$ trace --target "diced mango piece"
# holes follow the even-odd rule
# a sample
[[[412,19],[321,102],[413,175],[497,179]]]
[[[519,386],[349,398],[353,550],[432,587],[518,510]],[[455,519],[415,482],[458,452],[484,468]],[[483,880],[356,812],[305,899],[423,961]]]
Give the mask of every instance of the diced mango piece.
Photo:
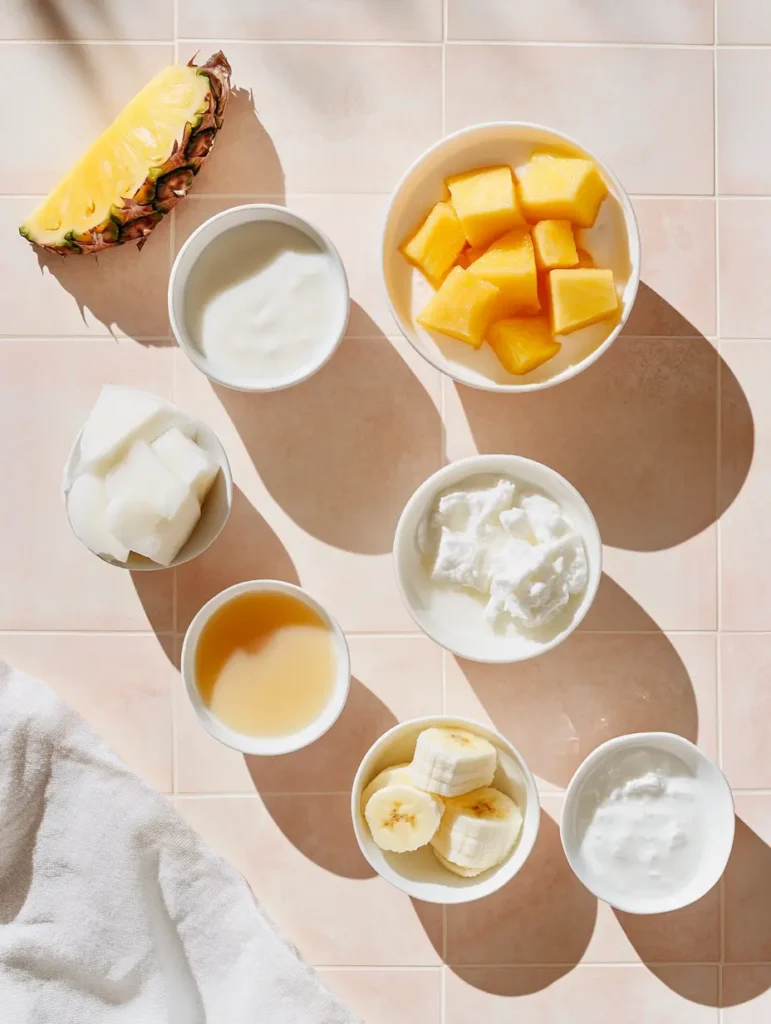
[[[467,240],[473,246],[485,246],[512,227],[524,224],[524,219],[518,203],[511,167],[501,166],[467,172],[447,178],[445,183],[450,192],[452,205],[457,213]]]
[[[535,224],[532,229],[532,237],[537,267],[543,269],[568,268],[574,266],[578,263],[578,256],[572,226],[569,220],[543,220]]]
[[[593,225],[602,202],[608,193],[607,185],[593,161],[584,158],[552,157],[537,154],[517,171],[520,204],[528,220],[566,219],[581,227],[587,228]]]
[[[501,293],[497,312],[502,316],[513,315],[519,313],[536,313],[541,309],[538,296],[537,273],[533,244],[529,230],[525,227],[513,228],[491,245],[469,268],[469,272],[497,286]]]
[[[476,348],[480,347],[494,311],[499,292],[498,288],[461,267],[455,267],[448,275],[438,290],[417,317],[417,321],[424,327],[447,334]]]
[[[466,243],[465,236],[460,222],[453,206],[446,202],[439,202],[434,206],[421,226],[401,249],[402,254],[412,263],[419,268],[436,288],[442,282]]]
[[[585,250],[579,248],[577,251],[578,261],[576,265],[579,268],[594,268],[596,265],[590,254]]]
[[[609,317],[618,309],[618,301],[612,271],[604,269],[557,269],[549,273],[549,284],[553,331],[562,334],[571,332]]]
[[[554,356],[561,348],[561,344],[553,339],[550,325],[546,316],[507,318],[493,323],[489,329],[487,339],[501,363],[508,372],[519,375],[528,373]]]

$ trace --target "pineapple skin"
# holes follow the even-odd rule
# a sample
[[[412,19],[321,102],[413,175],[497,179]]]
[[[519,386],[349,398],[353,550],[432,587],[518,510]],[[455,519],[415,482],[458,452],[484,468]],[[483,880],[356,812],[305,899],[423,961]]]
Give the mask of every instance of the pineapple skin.
[[[136,240],[141,250],[151,232],[164,216],[187,194],[195,175],[199,172],[212,148],[217,133],[222,126],[224,113],[231,90],[230,76],[232,69],[223,52],[219,51],[198,67],[197,73],[206,76],[210,83],[206,107],[199,111],[195,121],[186,123],[181,142],[175,145],[167,160],[161,165],[153,168],[133,197],[121,197],[122,206],[113,205],[108,218],[83,233],[66,235],[66,245],[49,245],[40,243],[21,226],[19,233],[37,248],[63,256],[98,253],[115,246]],[[191,59],[187,66],[197,67]]]

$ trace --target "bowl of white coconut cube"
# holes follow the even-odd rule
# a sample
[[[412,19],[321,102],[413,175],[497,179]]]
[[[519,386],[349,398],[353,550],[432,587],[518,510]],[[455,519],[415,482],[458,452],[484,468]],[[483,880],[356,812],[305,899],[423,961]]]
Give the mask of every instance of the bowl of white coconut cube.
[[[354,832],[363,855],[380,876],[415,899],[442,904],[458,904],[478,900],[498,890],[518,873],[531,853],[539,831],[540,807],[535,780],[518,750],[495,729],[468,719],[449,716],[433,716],[401,722],[380,737],[364,757],[353,782],[351,805]]]
[[[105,562],[134,571],[170,568],[195,558],[213,543],[228,520],[232,503],[232,477],[225,450],[211,429],[166,400],[144,390],[112,384],[104,387],[84,426],[77,435],[64,471],[63,494],[69,522],[76,536],[91,551]]]

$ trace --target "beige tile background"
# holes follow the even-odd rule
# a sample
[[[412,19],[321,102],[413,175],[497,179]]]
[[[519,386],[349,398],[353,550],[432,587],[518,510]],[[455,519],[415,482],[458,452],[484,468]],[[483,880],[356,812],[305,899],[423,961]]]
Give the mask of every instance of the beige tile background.
[[[0,162],[0,424],[4,499],[0,506],[0,655],[46,679],[85,714],[138,772],[175,800],[181,812],[244,873],[269,912],[310,962],[372,1024],[465,1024],[469,1021],[765,1024],[771,1013],[771,758],[767,736],[771,658],[771,588],[768,558],[771,457],[771,185],[766,100],[771,84],[771,5],[765,0],[248,0],[6,0],[0,12],[0,51],[10,86]],[[400,341],[381,287],[378,250],[389,191],[406,166],[444,131],[495,118],[544,121],[577,137],[613,167],[632,195],[643,239],[643,286],[625,335],[593,369],[561,388],[514,401],[453,386]],[[458,662],[416,633],[395,589],[389,551],[396,516],[416,485],[447,458],[491,450],[516,451],[545,460],[573,480],[591,501],[605,541],[605,574],[596,605],[580,631],[559,650],[525,665],[497,670]],[[446,910],[414,903],[376,879],[355,848],[346,796],[358,760],[374,738],[396,721],[444,708],[492,721],[518,744],[539,776],[545,813],[537,848],[520,877],[481,904]],[[171,259],[189,231],[214,212],[250,199],[286,203],[330,232],[348,266],[353,302],[348,339],[324,372],[289,393],[249,398],[211,387],[171,344],[164,296]],[[608,736],[644,728],[672,729],[692,738],[721,762],[737,794],[736,846],[724,883],[691,909],[663,918],[632,918],[600,905],[572,878],[557,836],[562,789],[583,755]],[[232,521],[210,553],[176,572],[126,575],[92,558],[69,534],[59,494],[61,468],[77,428],[105,381],[142,385],[170,397],[211,424],[227,447],[238,485]],[[241,758],[208,739],[191,713],[174,663],[185,626],[202,602],[226,585],[259,575],[299,581],[330,607],[351,637],[354,679],[349,705],[333,733],[306,752],[269,762]],[[67,261],[38,256],[14,235],[19,221],[86,145],[159,66],[221,46],[233,63],[236,91],[214,156],[186,200],[144,247]]]

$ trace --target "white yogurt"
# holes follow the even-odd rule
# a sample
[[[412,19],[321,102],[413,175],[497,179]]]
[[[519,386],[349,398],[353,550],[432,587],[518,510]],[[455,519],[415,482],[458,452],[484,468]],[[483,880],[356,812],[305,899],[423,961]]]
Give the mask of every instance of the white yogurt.
[[[303,370],[313,370],[324,360],[340,333],[346,315],[345,297],[334,262],[313,240],[292,225],[270,221],[251,221],[223,232],[206,247],[192,269],[185,290],[184,305],[187,328],[194,346],[205,356],[217,377],[247,386],[252,382],[278,386],[303,376]]]
[[[638,748],[601,764],[587,780],[578,804],[579,855],[588,874],[596,879],[602,890],[621,896],[661,896],[682,890],[694,880],[700,868],[705,841],[707,808],[704,787],[681,759],[657,748]]]

